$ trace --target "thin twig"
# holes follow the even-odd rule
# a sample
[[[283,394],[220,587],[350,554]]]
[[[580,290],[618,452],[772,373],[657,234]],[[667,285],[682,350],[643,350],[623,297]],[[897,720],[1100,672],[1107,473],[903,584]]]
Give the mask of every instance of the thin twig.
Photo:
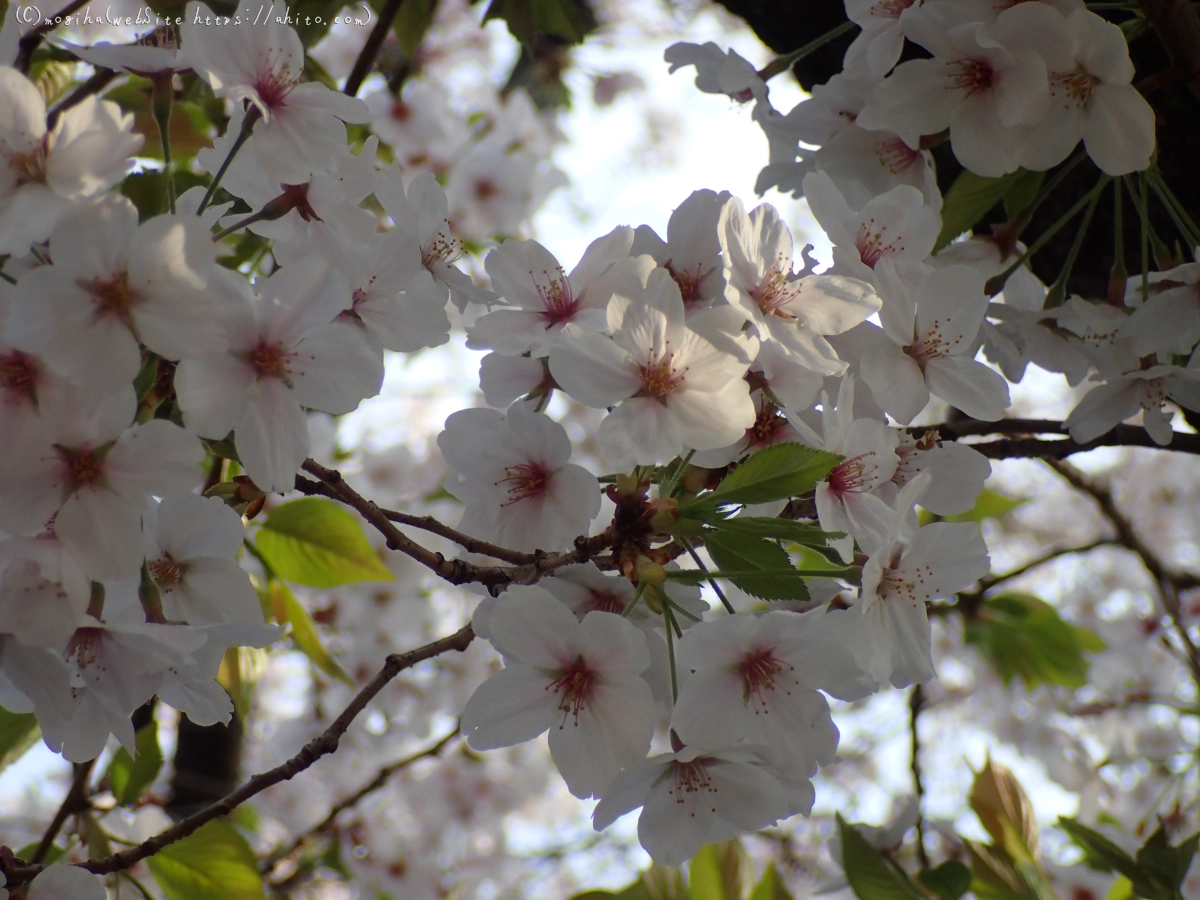
[[[271,872],[279,862],[290,857],[315,838],[331,830],[340,814],[354,806],[365,797],[384,786],[392,775],[422,759],[438,756],[444,748],[461,735],[458,726],[428,747],[381,768],[374,778],[347,797],[335,804],[323,820],[300,835],[286,848],[271,854],[261,867],[264,874]]]
[[[391,521],[433,533],[457,543],[469,552],[489,556],[516,565],[528,565],[536,562],[539,558],[537,554],[511,550],[467,535],[442,523],[432,516],[418,516],[388,509],[379,510]]]
[[[60,116],[69,109],[77,105],[89,96],[97,94],[115,79],[120,73],[114,70],[105,68],[98,68],[92,76],[80,85],[47,113],[46,132],[52,132]]]
[[[353,721],[385,686],[401,672],[423,661],[452,650],[464,651],[476,636],[469,624],[455,633],[408,652],[389,655],[383,667],[367,685],[362,688],[327,729],[308,743],[294,756],[279,766],[254,776],[227,796],[136,846],[107,857],[89,860],[78,865],[95,874],[106,874],[124,870],[195,832],[204,825],[233,811],[237,806],[271,786],[290,779],[310,767],[319,759],[334,752]],[[35,877],[44,867],[40,865],[5,867],[7,860],[0,856],[0,867],[10,886],[23,883]]]
[[[87,808],[87,785],[95,760],[75,764],[72,782],[63,801],[44,834],[30,861],[34,864],[38,864],[46,857],[62,827],[70,816]]]
[[[33,53],[41,43],[43,35],[64,23],[55,23],[55,19],[65,19],[84,7],[91,0],[74,0],[52,15],[48,17],[40,24],[23,35],[18,42],[18,53],[13,66],[23,73],[27,75],[31,62]]]
[[[380,17],[374,26],[352,68],[343,90],[345,94],[352,97],[356,95],[362,83],[368,75],[402,5],[404,0],[388,0],[380,13]]]
[[[1119,425],[1106,433],[1087,443],[1080,443],[1068,438],[1064,440],[1041,440],[1033,437],[968,444],[975,450],[992,459],[1024,458],[1062,459],[1067,456],[1105,446],[1129,446],[1144,447],[1196,454],[1200,454],[1200,435],[1174,432],[1171,443],[1164,446],[1156,443],[1141,426]],[[969,418],[964,418],[936,425],[908,428],[909,433],[917,437],[932,431],[937,432],[940,438],[953,440],[961,437],[1005,434],[1010,435],[1069,434],[1067,427],[1059,421],[1024,419],[1003,419],[992,422]]]
[[[917,853],[922,869],[928,869],[930,864],[925,845],[923,816],[922,809],[925,792],[920,764],[919,717],[924,701],[923,690],[920,684],[915,684],[911,691],[909,700],[910,712],[910,734],[911,768],[917,805],[917,817],[915,825],[917,842]]]
[[[1138,556],[1147,571],[1157,583],[1163,607],[1175,628],[1176,635],[1183,647],[1187,663],[1198,690],[1200,690],[1200,652],[1191,637],[1184,621],[1179,595],[1180,590],[1197,585],[1200,581],[1196,576],[1175,571],[1169,568],[1135,530],[1131,521],[1119,508],[1109,487],[1095,480],[1070,464],[1057,461],[1047,461],[1049,465],[1072,486],[1091,497],[1114,529],[1117,541]]]

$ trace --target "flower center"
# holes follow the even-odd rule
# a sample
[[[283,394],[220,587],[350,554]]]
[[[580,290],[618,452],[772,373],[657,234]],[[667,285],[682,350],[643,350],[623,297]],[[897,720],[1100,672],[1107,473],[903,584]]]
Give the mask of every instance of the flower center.
[[[876,17],[898,19],[905,10],[913,5],[916,0],[880,0],[871,6],[869,14]]]
[[[64,466],[64,479],[68,485],[67,493],[72,494],[86,487],[102,484],[104,479],[104,461],[108,451],[111,447],[111,443],[97,448],[86,447],[72,448],[54,445]]]
[[[773,692],[776,687],[776,676],[785,669],[794,671],[793,667],[775,658],[771,650],[767,648],[760,648],[747,654],[738,665],[738,671],[742,680],[744,701],[753,705],[756,714],[769,714],[766,692]],[[790,695],[790,691],[785,688],[784,693]]]
[[[422,252],[422,264],[424,268],[431,269],[436,265],[444,265],[452,263],[461,256],[459,243],[457,239],[451,236],[449,229],[449,221],[444,221],[444,227],[439,229],[425,246]]]
[[[64,651],[64,659],[69,660],[74,659],[81,670],[97,666],[102,672],[107,669],[102,660],[103,639],[104,629],[89,627],[76,629]]]
[[[15,172],[15,187],[20,187],[26,184],[39,183],[45,183],[49,135],[45,135],[34,148],[23,154],[12,154],[7,157],[8,164]]]
[[[147,563],[147,567],[154,581],[164,593],[169,593],[180,583],[187,569],[186,565],[175,560],[169,555],[156,559]]]
[[[485,202],[500,194],[500,190],[496,183],[490,179],[486,178],[481,178],[475,181],[474,190],[474,194],[477,199]]]
[[[763,400],[757,412],[755,423],[747,432],[751,445],[760,447],[768,445],[774,441],[782,428],[787,425],[787,419],[771,402]]]
[[[893,238],[889,240],[887,236],[888,229],[887,225],[877,225],[873,218],[860,224],[856,242],[862,263],[873,269],[881,259],[892,257],[904,251],[904,246],[900,238]]]
[[[116,318],[133,331],[132,311],[139,301],[137,294],[129,288],[127,272],[121,271],[108,280],[98,280],[82,285],[91,296],[94,303],[94,316],[96,321],[110,316]]]
[[[699,302],[701,298],[700,286],[703,276],[700,270],[700,264],[697,263],[695,273],[691,272],[686,269],[679,270],[674,267],[670,259],[662,265],[671,276],[679,288],[685,306]]]
[[[799,296],[801,289],[799,280],[789,281],[790,264],[782,265],[778,261],[765,272],[758,285],[749,292],[751,297],[764,315],[795,321],[797,317],[784,308]]]
[[[506,507],[532,497],[540,497],[544,495],[549,483],[549,472],[543,462],[521,464],[505,468],[505,478],[495,483],[497,485],[508,483],[508,499],[501,507]]]
[[[597,680],[596,673],[588,667],[582,656],[579,656],[566,668],[558,678],[546,686],[545,690],[560,694],[559,707],[564,713],[563,719],[559,726],[560,730],[564,728],[569,715],[577,727],[580,712],[585,708],[586,701]]]
[[[265,106],[271,111],[275,111],[282,107],[287,96],[290,92],[301,80],[299,73],[293,75],[289,66],[285,65],[277,68],[268,64],[268,70],[261,72],[252,86]]]
[[[261,340],[248,355],[247,360],[259,379],[277,379],[290,386],[289,373],[287,365],[288,354],[282,343],[269,344]]]
[[[994,71],[990,63],[985,59],[962,58],[945,63],[949,68],[948,80],[950,89],[962,91],[966,97],[971,97],[977,93],[991,89],[994,84]]]
[[[134,42],[135,46],[149,47],[170,50],[178,50],[180,46],[179,33],[178,27],[172,24],[166,24],[138,37]]]
[[[862,493],[870,490],[872,486],[868,483],[874,475],[876,468],[874,461],[875,451],[870,451],[864,454],[845,460],[826,475],[826,483],[835,496],[851,493]]]
[[[932,359],[950,355],[963,340],[964,336],[960,334],[951,337],[943,334],[942,329],[946,323],[939,319],[934,319],[927,330],[912,344],[904,348],[904,352],[912,358],[923,368],[925,363]]]
[[[1099,80],[1080,66],[1073,71],[1052,73],[1049,79],[1050,93],[1053,98],[1062,98],[1064,107],[1074,106],[1080,109],[1086,108],[1091,98],[1093,91]]]
[[[667,792],[677,804],[687,803],[687,795],[703,792],[715,795],[718,791],[707,769],[708,758],[701,757],[688,762],[672,762],[669,776],[674,782]],[[716,812],[715,807],[710,807],[712,812]]]
[[[412,113],[411,107],[402,100],[397,98],[392,102],[390,113],[392,120],[399,122],[403,122],[407,120],[411,117]]]
[[[668,397],[684,380],[686,369],[679,373],[675,373],[671,354],[669,353],[659,361],[645,366],[639,366],[641,388],[636,396],[651,397],[665,406]]]
[[[10,394],[33,399],[40,372],[40,367],[35,357],[15,350],[0,356],[0,388]]]
[[[876,154],[881,166],[894,176],[918,164],[922,159],[920,150],[914,150],[897,137],[877,141],[874,146]]]
[[[599,611],[620,614],[625,608],[627,597],[611,592],[599,590],[589,590],[588,611]]]
[[[574,298],[571,286],[563,270],[558,268],[558,278],[550,278],[549,272],[543,271],[546,281],[543,285],[534,280],[535,289],[543,305],[541,316],[546,322],[546,329],[572,319],[578,309],[578,301]],[[531,279],[534,273],[530,272]]]

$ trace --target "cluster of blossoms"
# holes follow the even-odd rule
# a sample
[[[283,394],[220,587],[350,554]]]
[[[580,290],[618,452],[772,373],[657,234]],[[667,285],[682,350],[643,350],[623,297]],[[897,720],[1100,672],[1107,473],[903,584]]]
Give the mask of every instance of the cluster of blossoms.
[[[759,186],[802,192],[833,246],[833,265],[819,274],[774,208],[703,189],[681,202],[662,237],[649,227],[618,227],[594,241],[569,271],[538,241],[506,239],[486,255],[487,288],[456,266],[463,240],[515,233],[553,182],[547,127],[520,92],[483,132],[450,117],[441,89],[416,81],[401,100],[382,90],[364,102],[304,79],[305,48],[288,24],[214,31],[195,24],[213,13],[192,0],[178,46],[74,47],[81,59],[161,80],[191,69],[230,105],[229,127],[195,162],[251,211],[237,216],[199,187],[172,199],[173,211],[146,219],[115,188],[142,143],[116,104],[90,96],[48,124],[43,96],[15,67],[0,72],[0,529],[0,705],[36,714],[46,742],[74,762],[95,759],[112,734],[133,753],[132,712],[155,695],[201,725],[229,720],[233,704],[214,678],[227,649],[275,641],[240,555],[247,505],[290,489],[312,448],[308,412],[344,415],[381,390],[385,351],[412,353],[449,342],[452,320],[465,322],[467,347],[484,351],[479,385],[487,406],[451,414],[436,443],[449,470],[444,490],[463,504],[458,531],[511,552],[569,551],[611,531],[607,554],[480,600],[471,623],[505,661],[462,705],[461,730],[474,750],[509,747],[549,733],[550,754],[572,795],[594,799],[597,830],[640,806],[639,839],[657,861],[678,865],[705,844],[812,810],[815,772],[836,760],[839,736],[827,697],[850,700],[935,679],[927,604],[969,587],[989,572],[989,552],[975,523],[919,523],[916,506],[942,517],[970,511],[992,469],[981,453],[912,426],[936,399],[980,421],[1002,419],[1027,364],[1097,382],[1066,422],[1081,443],[1137,413],[1160,444],[1172,439],[1167,401],[1200,410],[1200,263],[1133,279],[1117,305],[1074,298],[1047,307],[1048,290],[998,242],[971,238],[935,253],[943,206],[926,144],[945,130],[961,164],[982,177],[1057,166],[1079,142],[1108,176],[1146,169],[1154,148],[1153,113],[1134,88],[1124,35],[1079,3],[847,3],[861,28],[841,74],[786,116],[771,109],[765,83],[743,59],[713,46],[675,45],[667,62],[697,67],[699,89],[751,101],[772,146]],[[800,445],[833,460],[816,481],[809,517],[828,535],[833,577],[809,580],[804,605],[720,613],[674,560],[692,547],[679,502],[719,496],[720,479],[766,450]],[[555,391],[594,411],[604,479],[575,463],[568,431],[545,412]],[[253,280],[220,262],[221,240],[243,227],[272,242],[272,262]],[[747,528],[802,517],[786,497],[724,504],[720,515]],[[346,125],[371,125],[375,133],[351,152]],[[428,622],[396,622],[386,637],[423,633]],[[933,55],[897,65],[905,39]],[[245,479],[215,485],[233,455]],[[380,655],[378,621],[355,621]],[[764,532],[782,556],[794,551],[783,532]],[[393,147],[394,165],[378,163],[379,139]],[[1005,271],[1003,296],[986,286]]]

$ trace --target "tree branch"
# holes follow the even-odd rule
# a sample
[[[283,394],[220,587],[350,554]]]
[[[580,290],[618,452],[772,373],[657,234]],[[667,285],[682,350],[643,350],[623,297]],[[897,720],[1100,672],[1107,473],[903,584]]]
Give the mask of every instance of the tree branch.
[[[188,817],[140,844],[108,857],[89,860],[78,865],[95,874],[106,874],[124,870],[195,832],[205,824],[232,812],[237,806],[271,786],[290,779],[310,767],[319,759],[334,752],[353,721],[382,689],[403,670],[451,650],[464,651],[476,636],[468,624],[455,633],[408,652],[389,655],[383,667],[367,685],[363,687],[327,729],[308,743],[294,756],[279,766],[252,777],[243,785],[219,801]],[[0,866],[7,878],[9,886],[22,883],[34,877],[44,868],[40,865],[11,866],[11,858],[0,857]]]
[[[1187,664],[1198,689],[1200,689],[1200,652],[1188,632],[1183,616],[1179,595],[1180,590],[1200,585],[1200,578],[1189,573],[1182,573],[1169,568],[1137,533],[1130,520],[1117,506],[1111,490],[1108,486],[1096,481],[1070,464],[1050,460],[1047,464],[1076,489],[1091,496],[1116,533],[1116,540],[1135,554],[1158,585],[1163,607],[1174,627],[1185,654]]]
[[[87,783],[95,763],[94,759],[88,762],[75,764],[72,782],[62,803],[45,832],[31,859],[31,863],[39,863],[46,857],[63,825],[70,816],[87,808],[88,804],[87,793]]]
[[[920,684],[915,684],[910,693],[909,703],[910,709],[910,736],[911,768],[917,805],[917,819],[915,825],[917,844],[917,853],[922,869],[928,869],[930,864],[925,844],[923,812],[924,787],[920,763],[919,718],[924,702],[923,689]]]
[[[90,2],[90,0],[71,0],[67,5],[48,17],[40,24],[23,35],[18,42],[18,53],[13,66],[23,73],[27,75],[31,62],[33,53],[41,43],[43,35],[57,27],[54,20],[72,15]]]
[[[1107,433],[1087,443],[1080,443],[1068,437],[1060,440],[1044,440],[1031,436],[1042,434],[1068,435],[1068,430],[1061,422],[1031,419],[1003,419],[992,422],[969,418],[963,418],[935,425],[912,427],[907,432],[918,437],[932,431],[944,440],[955,440],[962,437],[996,435],[1016,435],[1016,438],[967,444],[983,455],[993,459],[1020,458],[1037,458],[1058,460],[1074,454],[1105,446],[1136,446],[1196,454],[1200,454],[1200,435],[1174,432],[1172,442],[1166,446],[1156,444],[1145,430],[1138,426],[1118,425]]]
[[[531,562],[510,566],[484,566],[472,564],[460,559],[448,560],[441,554],[429,550],[407,537],[375,503],[364,498],[346,483],[339,472],[325,467],[310,459],[303,464],[303,469],[318,479],[318,485],[298,476],[295,489],[306,494],[316,494],[337,500],[353,508],[386,539],[388,548],[404,553],[452,584],[481,583],[494,595],[510,584],[531,584],[559,568],[587,561],[614,543],[616,535],[612,527],[593,537],[580,536],[575,539],[575,550],[567,553],[550,554],[538,551],[531,555]],[[489,546],[511,557],[517,557],[517,552]],[[454,532],[464,539],[474,542],[472,538]]]
[[[392,775],[422,759],[440,755],[441,751],[461,734],[457,727],[433,744],[426,748],[381,768],[373,779],[345,798],[334,805],[323,820],[300,835],[286,848],[271,854],[261,867],[264,874],[268,874],[282,861],[290,857],[316,837],[332,829],[338,816],[344,811],[353,807],[366,796],[383,787]]]
[[[386,37],[402,5],[403,0],[388,0],[380,12],[380,16],[367,39],[348,76],[343,91],[348,96],[355,96],[372,67]]]

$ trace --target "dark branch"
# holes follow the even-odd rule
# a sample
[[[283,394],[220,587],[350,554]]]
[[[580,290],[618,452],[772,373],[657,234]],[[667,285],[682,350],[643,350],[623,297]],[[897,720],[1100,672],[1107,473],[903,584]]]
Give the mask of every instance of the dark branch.
[[[13,67],[27,75],[32,59],[32,55],[42,41],[43,35],[57,27],[54,20],[70,16],[86,5],[91,0],[73,0],[64,7],[48,17],[40,24],[22,36],[18,43],[18,53]]]
[[[106,874],[124,870],[157,853],[165,847],[190,835],[208,822],[229,814],[242,803],[271,786],[290,779],[310,767],[319,759],[334,752],[353,721],[382,689],[403,670],[451,650],[464,651],[476,636],[468,624],[455,633],[408,652],[389,655],[382,669],[353,699],[327,729],[307,744],[294,756],[279,766],[257,775],[221,800],[198,812],[181,820],[171,827],[140,844],[108,857],[92,859],[79,865],[94,874]],[[31,865],[7,868],[4,872],[10,885],[23,883],[37,875],[44,867]],[[0,870],[8,861],[0,856]]]
[[[113,69],[98,68],[92,76],[80,85],[65,98],[61,101],[48,113],[46,126],[48,133],[53,130],[60,116],[69,109],[77,105],[89,96],[97,94],[115,79],[119,73]]]
[[[63,801],[43,836],[31,859],[31,863],[40,863],[50,851],[57,836],[66,821],[71,815],[85,810],[88,806],[87,785],[95,760],[75,764],[72,782]]]
[[[343,92],[349,96],[355,96],[372,67],[402,5],[403,0],[388,0],[380,12],[380,16],[367,39],[348,76]]]
[[[1070,438],[1046,440],[1032,436],[1046,434],[1068,435],[1068,431],[1062,422],[1030,419],[1003,419],[993,422],[964,418],[936,425],[908,428],[909,433],[918,436],[934,430],[943,440],[954,440],[968,436],[1011,435],[1019,437],[969,444],[974,449],[991,459],[1022,458],[1036,458],[1056,460],[1104,446],[1125,446],[1144,447],[1196,454],[1200,454],[1200,435],[1174,432],[1172,442],[1164,446],[1156,444],[1142,427],[1127,425],[1119,425],[1107,433],[1087,443],[1080,443]]]

